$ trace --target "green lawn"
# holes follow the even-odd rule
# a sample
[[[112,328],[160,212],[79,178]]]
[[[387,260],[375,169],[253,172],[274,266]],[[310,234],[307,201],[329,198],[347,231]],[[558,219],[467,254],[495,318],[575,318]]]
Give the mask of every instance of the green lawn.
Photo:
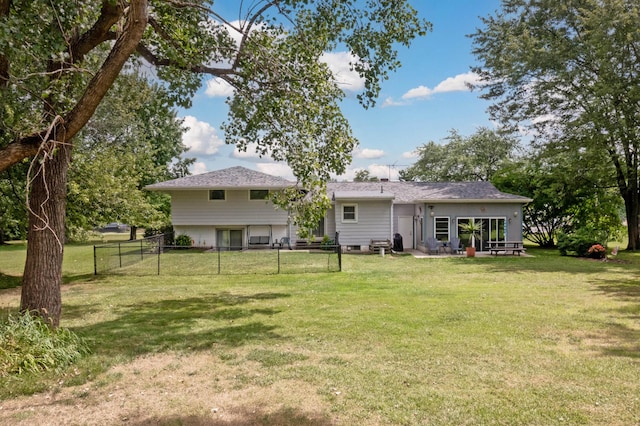
[[[339,416],[341,424],[640,424],[640,255],[621,252],[615,261],[603,262],[557,256],[557,252],[529,249],[533,257],[505,257],[421,259],[405,256],[344,255],[342,273],[261,275],[216,275],[108,276],[94,278],[91,246],[68,246],[66,250],[62,324],[88,340],[94,353],[78,367],[72,380],[65,372],[66,385],[103,380],[107,367],[127,362],[140,355],[167,352],[216,354],[218,361],[245,372],[232,377],[238,389],[251,386],[268,388],[292,379],[306,383],[328,405],[327,417]],[[20,298],[14,287],[21,272],[25,249],[21,246],[0,247],[0,289],[1,316],[17,310]],[[56,386],[60,377],[47,376],[39,378],[0,378],[0,398]],[[261,371],[259,375],[245,373],[249,365]]]

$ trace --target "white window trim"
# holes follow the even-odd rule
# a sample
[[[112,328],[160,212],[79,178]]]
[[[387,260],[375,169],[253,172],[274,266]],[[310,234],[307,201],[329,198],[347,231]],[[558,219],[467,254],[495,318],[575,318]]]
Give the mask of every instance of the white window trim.
[[[209,201],[216,202],[224,202],[227,200],[226,195],[227,191],[225,190],[209,190],[207,194],[208,198]],[[212,199],[211,196],[211,192],[213,191],[222,191],[224,195],[224,198],[222,199]]]
[[[433,218],[433,234],[434,238],[437,238],[437,234],[436,221],[439,219],[446,219],[447,223],[447,237],[445,241],[451,241],[451,218],[448,216],[437,216]]]
[[[341,222],[344,223],[357,223],[358,221],[358,205],[354,203],[350,203],[348,204],[343,204],[341,207]],[[354,219],[345,219],[345,207],[354,207]]]

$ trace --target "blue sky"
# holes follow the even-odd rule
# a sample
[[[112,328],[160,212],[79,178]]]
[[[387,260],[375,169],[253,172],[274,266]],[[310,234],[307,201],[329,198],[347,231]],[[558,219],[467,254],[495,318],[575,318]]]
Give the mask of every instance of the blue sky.
[[[433,31],[422,38],[415,40],[410,49],[401,49],[399,58],[404,65],[384,83],[376,107],[365,110],[358,104],[353,93],[348,90],[342,108],[360,144],[345,175],[336,177],[341,180],[351,180],[357,170],[366,169],[375,177],[397,179],[398,171],[414,163],[416,148],[430,141],[441,142],[453,128],[466,136],[472,134],[479,126],[493,127],[486,112],[488,102],[478,99],[478,93],[469,91],[464,85],[465,81],[473,81],[474,77],[469,70],[476,60],[471,53],[472,41],[466,35],[474,32],[480,25],[479,16],[486,16],[499,8],[500,0],[413,0],[412,3],[421,16],[433,23]],[[294,177],[286,164],[274,162],[250,153],[238,153],[232,145],[226,145],[220,126],[229,112],[224,101],[229,89],[210,79],[197,94],[190,109],[178,111],[190,129],[182,139],[191,150],[186,155],[197,158],[191,172],[196,174],[238,165],[290,179]],[[345,52],[333,52],[324,58],[346,88],[357,88],[359,81],[348,73],[348,57]]]

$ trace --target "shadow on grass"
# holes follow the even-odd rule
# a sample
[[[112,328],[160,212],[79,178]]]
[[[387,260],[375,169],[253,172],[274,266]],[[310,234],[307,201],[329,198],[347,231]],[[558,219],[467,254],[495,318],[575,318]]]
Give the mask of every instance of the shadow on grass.
[[[627,304],[613,310],[616,317],[625,318],[635,321],[640,320],[640,282],[630,279],[625,281],[601,279],[594,283],[596,291],[615,298],[627,303]],[[609,334],[612,339],[620,344],[614,346],[604,345],[603,352],[608,355],[624,357],[640,358],[640,331],[618,323],[613,323],[609,325]]]
[[[14,288],[18,287],[22,285],[22,276],[7,275],[0,272],[0,290]],[[76,275],[63,275],[62,280],[62,284],[71,284],[79,281],[83,281],[87,282],[106,278],[101,276],[96,276],[93,274],[80,274]]]
[[[86,282],[99,280],[104,279],[107,277],[98,276],[91,273],[89,274],[66,275],[63,275],[62,280],[63,284],[69,284],[74,283],[80,281],[84,281]]]
[[[625,325],[619,324],[612,324],[609,328],[609,334],[615,341],[620,343],[616,345],[605,345],[602,349],[605,355],[640,359],[640,331],[631,328]]]
[[[591,274],[602,274],[607,270],[622,271],[629,270],[638,271],[638,265],[630,262],[613,262],[615,261],[604,262],[598,259],[591,259],[582,257],[568,256],[561,256],[557,250],[551,249],[527,248],[527,254],[531,256],[519,256],[505,255],[476,257],[475,259],[470,259],[463,257],[453,259],[457,262],[461,264],[465,262],[476,262],[496,272],[521,273],[539,273],[552,272]]]
[[[142,420],[129,420],[128,424],[136,426],[177,425],[194,426],[233,426],[256,425],[296,425],[303,426],[308,425],[327,426],[335,424],[326,416],[316,413],[305,412],[298,409],[284,408],[274,412],[266,412],[259,409],[245,409],[238,413],[233,420],[220,419],[204,416],[177,416],[155,417]]]
[[[249,321],[250,318],[258,316],[271,316],[281,312],[277,309],[263,308],[252,308],[245,305],[253,301],[289,297],[286,293],[259,293],[252,295],[234,295],[225,292],[196,298],[172,299],[115,307],[112,314],[117,318],[82,327],[72,328],[90,344],[93,354],[107,356],[133,356],[170,350],[206,350],[217,344],[232,346],[239,346],[254,341],[278,340],[284,338],[275,331],[276,327],[260,321]],[[67,318],[78,318],[98,309],[85,306],[65,305],[65,314]]]
[[[598,292],[599,291],[606,294],[628,302],[640,302],[640,282],[637,280],[625,280],[627,281],[601,279],[594,283]]]
[[[6,275],[2,273],[0,273],[0,290],[2,289],[6,289],[15,288],[21,286],[22,282],[22,277],[18,276]]]

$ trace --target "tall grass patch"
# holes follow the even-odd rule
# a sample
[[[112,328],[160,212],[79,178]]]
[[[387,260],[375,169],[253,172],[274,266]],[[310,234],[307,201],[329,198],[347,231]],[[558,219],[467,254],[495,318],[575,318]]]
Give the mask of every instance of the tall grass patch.
[[[0,323],[0,377],[26,373],[36,374],[47,371],[60,371],[64,368],[76,362],[88,353],[88,348],[84,341],[71,331],[67,329],[52,329],[40,318],[26,313],[22,315],[10,315],[6,321]]]

